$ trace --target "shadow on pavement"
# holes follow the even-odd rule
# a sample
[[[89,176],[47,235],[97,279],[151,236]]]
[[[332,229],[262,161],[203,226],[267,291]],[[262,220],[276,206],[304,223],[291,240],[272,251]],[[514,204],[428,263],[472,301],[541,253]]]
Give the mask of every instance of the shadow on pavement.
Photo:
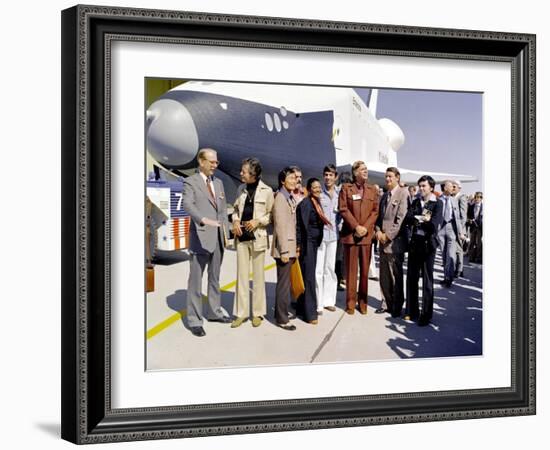
[[[182,289],[175,291],[172,295],[167,296],[166,301],[167,306],[175,312],[181,312],[187,308],[187,303],[186,299],[188,290]],[[221,291],[221,306],[226,310],[230,317],[232,316],[234,293],[232,292],[227,292]],[[181,320],[183,326],[189,330],[186,319],[186,314],[183,314]],[[206,300],[203,296],[203,315],[205,315],[207,310]]]
[[[156,265],[169,266],[180,263],[180,262],[184,262],[189,260],[189,255],[187,251],[163,251],[157,250],[154,258],[154,262]]]
[[[457,356],[477,356],[482,355],[482,270],[481,266],[469,264],[465,258],[464,265],[464,278],[455,279],[453,285],[449,288],[442,287],[439,282],[442,278],[441,259],[439,255],[436,261],[437,270],[434,270],[435,286],[433,323],[425,327],[419,327],[416,323],[399,319],[386,318],[388,323],[387,327],[400,336],[388,340],[387,344],[400,358],[438,357]]]

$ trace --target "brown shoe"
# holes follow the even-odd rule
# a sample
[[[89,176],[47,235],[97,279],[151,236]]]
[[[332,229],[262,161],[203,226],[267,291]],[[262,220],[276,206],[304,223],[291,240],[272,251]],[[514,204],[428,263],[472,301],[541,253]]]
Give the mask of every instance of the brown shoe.
[[[364,308],[360,308],[360,313],[363,315],[367,315],[367,309],[365,306]]]
[[[325,308],[325,309],[332,312],[336,311],[336,308],[333,306],[328,306],[326,307]]]
[[[314,320],[312,320],[308,322],[308,323],[312,325],[316,325],[318,324],[318,320],[316,319]]]
[[[346,311],[347,314],[352,315],[355,313],[355,309],[351,308],[347,308]]]
[[[237,317],[231,324],[231,328],[236,328],[242,325],[248,318],[246,317]]]

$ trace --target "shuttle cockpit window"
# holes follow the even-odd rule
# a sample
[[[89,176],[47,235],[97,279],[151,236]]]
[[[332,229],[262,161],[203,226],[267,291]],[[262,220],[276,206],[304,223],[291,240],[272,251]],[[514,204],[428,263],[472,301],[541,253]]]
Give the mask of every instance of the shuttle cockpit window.
[[[275,127],[277,131],[277,132],[281,132],[282,128],[281,120],[278,114],[276,113],[275,112],[273,116],[274,122]]]
[[[265,121],[268,131],[273,131],[274,127],[273,120],[270,114],[269,113],[265,113]]]

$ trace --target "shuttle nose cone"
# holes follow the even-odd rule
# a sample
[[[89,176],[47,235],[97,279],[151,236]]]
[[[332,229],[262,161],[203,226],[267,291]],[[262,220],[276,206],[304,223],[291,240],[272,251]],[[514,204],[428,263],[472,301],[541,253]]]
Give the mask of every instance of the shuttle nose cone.
[[[172,168],[181,168],[193,160],[198,152],[199,143],[198,134],[192,117],[186,107],[177,101],[170,99],[160,99],[152,104],[147,111],[146,128],[147,149],[153,158],[163,165]]]

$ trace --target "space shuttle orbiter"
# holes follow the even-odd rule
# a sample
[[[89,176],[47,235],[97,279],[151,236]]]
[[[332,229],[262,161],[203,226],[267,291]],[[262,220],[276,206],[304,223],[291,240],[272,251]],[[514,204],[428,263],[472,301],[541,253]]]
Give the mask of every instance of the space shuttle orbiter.
[[[406,137],[396,123],[386,118],[376,119],[377,91],[373,89],[368,107],[353,88],[263,84],[189,81],[167,92],[152,103],[146,113],[146,141],[148,154],[157,164],[177,173],[187,173],[197,166],[196,156],[199,149],[208,147],[217,150],[220,163],[219,170],[238,185],[241,162],[246,157],[255,156],[261,160],[263,168],[262,179],[273,187],[277,186],[277,174],[285,166],[296,165],[301,168],[305,179],[314,176],[321,178],[323,167],[329,163],[335,164],[340,172],[350,170],[354,161],[361,160],[367,164],[370,183],[384,184],[384,175],[388,165],[400,168],[402,182],[415,183],[421,175],[429,174],[438,182],[449,178],[465,182],[477,180],[472,176],[446,173],[433,173],[398,167],[397,154]]]

